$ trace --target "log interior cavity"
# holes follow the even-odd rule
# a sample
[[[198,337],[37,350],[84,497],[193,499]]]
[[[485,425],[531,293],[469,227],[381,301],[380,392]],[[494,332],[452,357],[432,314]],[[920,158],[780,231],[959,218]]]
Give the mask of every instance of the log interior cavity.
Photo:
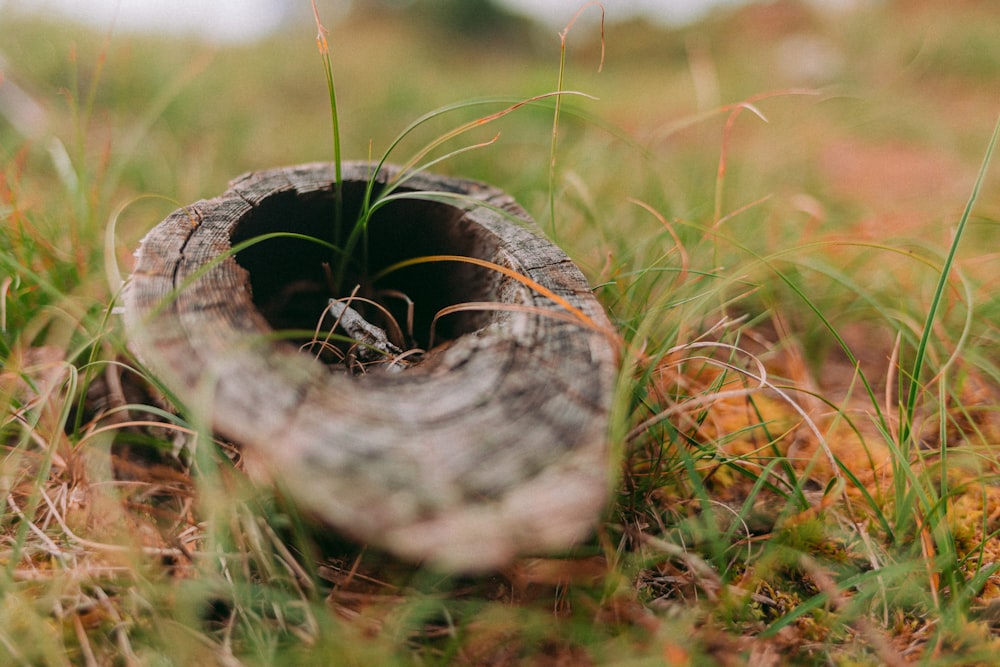
[[[359,296],[377,299],[390,310],[401,327],[406,320],[406,302],[391,292],[402,292],[414,302],[414,344],[427,346],[433,316],[446,306],[472,301],[495,301],[502,276],[495,271],[471,264],[450,261],[424,263],[396,270],[373,283],[370,278],[387,267],[411,258],[439,255],[451,255],[495,261],[497,241],[489,232],[464,220],[465,211],[455,206],[418,198],[395,199],[374,213],[369,223],[367,238],[357,244],[339,291],[334,290],[330,278],[336,272],[340,256],[328,246],[305,239],[281,237],[265,239],[238,252],[235,259],[249,274],[254,303],[275,330],[313,330],[329,298],[346,297],[359,284]],[[233,245],[276,232],[291,232],[333,244],[335,203],[333,190],[304,193],[285,191],[266,197],[239,220],[230,238]],[[435,326],[434,341],[454,339],[482,328],[496,317],[491,311],[468,311],[442,317]],[[357,217],[366,184],[362,180],[344,183],[343,238],[347,237]],[[358,304],[374,320],[380,319],[377,312]]]

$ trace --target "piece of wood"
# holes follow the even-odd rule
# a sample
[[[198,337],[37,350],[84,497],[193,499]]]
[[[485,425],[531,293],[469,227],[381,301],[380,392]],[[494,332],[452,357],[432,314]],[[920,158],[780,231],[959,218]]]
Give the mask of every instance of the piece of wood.
[[[218,433],[256,454],[299,504],[347,535],[449,571],[480,571],[500,567],[518,555],[563,550],[589,535],[604,507],[615,475],[608,447],[608,415],[617,372],[617,353],[611,326],[579,270],[561,250],[543,238],[528,215],[504,192],[477,182],[418,173],[402,177],[397,167],[385,166],[376,178],[376,196],[388,181],[397,185],[396,196],[373,216],[367,233],[367,270],[348,275],[358,281],[402,260],[431,255],[463,256],[496,264],[527,278],[527,282],[478,264],[455,261],[428,262],[391,272],[365,287],[370,293],[405,294],[415,303],[414,345],[428,344],[430,325],[439,309],[465,302],[495,302],[500,306],[441,316],[435,325],[435,347],[398,372],[370,372],[357,376],[331,369],[277,334],[287,328],[312,329],[331,297],[347,297],[353,283],[336,295],[328,289],[331,268],[341,259],[326,246],[297,238],[272,238],[231,253],[234,244],[274,232],[291,232],[332,241],[334,167],[318,163],[251,173],[234,180],[224,195],[177,210],[145,236],[124,296],[127,332],[134,351],[191,409],[203,410]],[[368,163],[345,163],[343,171],[344,221],[352,221],[374,166]]]

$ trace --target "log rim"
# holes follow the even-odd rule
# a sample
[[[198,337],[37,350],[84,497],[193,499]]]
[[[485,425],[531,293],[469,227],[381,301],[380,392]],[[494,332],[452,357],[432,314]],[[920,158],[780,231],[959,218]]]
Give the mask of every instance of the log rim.
[[[392,498],[361,526],[356,506],[325,513],[325,517],[345,533],[366,541],[373,541],[406,558],[426,559],[447,570],[473,571],[496,567],[521,552],[564,548],[588,534],[605,503],[614,474],[608,470],[607,419],[617,366],[613,350],[602,337],[591,332],[587,345],[594,362],[595,400],[581,442],[518,488],[491,501],[434,516],[417,515],[391,507]],[[170,278],[175,282],[185,270],[183,256],[192,238],[204,232],[206,222],[221,208],[256,205],[245,189],[247,183],[272,182],[279,191],[306,194],[333,187],[331,166],[321,163],[250,173],[234,180],[224,195],[181,209],[151,231],[140,248],[136,272],[126,293],[126,319],[140,359],[175,335],[185,336],[184,326],[151,334],[141,314],[150,312],[149,295],[135,287],[136,282],[158,278],[142,272],[158,229],[171,222],[189,235],[180,242],[182,260]],[[511,247],[537,245],[577,274],[568,286],[553,286],[585,304],[588,314],[611,329],[605,315],[591,295],[585,280],[563,253],[533,230],[534,222],[508,195],[493,187],[465,179],[446,179],[455,188],[483,203],[462,212],[461,219],[472,216],[492,231],[501,228],[515,237]],[[234,308],[237,328],[245,334],[265,332],[271,327],[252,302],[247,310],[249,271],[228,259],[219,266],[244,281],[243,290],[236,289],[235,300],[223,307]],[[281,375],[300,378],[303,401],[323,383],[286,349],[268,348],[267,360],[256,359],[261,368],[271,371],[282,365]],[[215,401],[240,403],[233,387],[226,387],[224,373],[207,387],[199,378],[172,377],[167,383],[195,395],[208,395]],[[511,346],[538,336],[538,328],[518,317],[505,315],[459,337],[480,340],[486,330],[509,326],[519,330]],[[271,466],[308,475],[311,465],[302,466],[301,453],[307,445],[300,444],[267,453]],[[441,177],[419,174],[409,179],[410,187],[441,186]],[[370,163],[347,163],[343,180],[371,171]],[[257,450],[265,449],[245,430],[235,438]],[[151,359],[157,374],[172,375],[178,370]],[[406,377],[434,378],[434,364]],[[179,314],[174,303],[159,313],[169,318]],[[456,362],[449,352],[439,355],[445,368]],[[263,349],[251,342],[244,351],[253,357]],[[382,381],[368,383],[367,391],[383,391]],[[509,295],[526,295],[517,285],[508,285]],[[397,390],[412,380],[389,380]],[[390,178],[394,168],[389,166],[378,178]],[[544,515],[548,510],[559,516],[557,523]],[[216,359],[217,368],[226,369],[227,360]],[[540,267],[521,267],[526,273],[538,272]],[[216,424],[224,434],[232,424]],[[397,512],[404,520],[381,516]],[[213,270],[204,276],[211,282]]]

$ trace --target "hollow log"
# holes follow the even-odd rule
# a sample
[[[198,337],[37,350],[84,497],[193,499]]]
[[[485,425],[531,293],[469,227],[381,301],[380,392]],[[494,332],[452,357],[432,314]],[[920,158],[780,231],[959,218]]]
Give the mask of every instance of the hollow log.
[[[614,476],[608,452],[608,416],[617,370],[617,353],[610,324],[580,271],[560,249],[542,237],[528,214],[506,193],[478,182],[384,167],[374,176],[373,197],[393,191],[379,204],[350,260],[333,251],[336,191],[333,165],[318,163],[250,173],[234,180],[223,195],[179,209],[150,231],[142,242],[124,295],[126,331],[135,354],[192,410],[202,410],[216,432],[253,453],[302,507],[350,537],[445,570],[468,572],[499,568],[517,556],[563,550],[589,535],[605,505]],[[336,359],[355,358],[354,373],[337,363],[317,361],[315,330],[330,299],[346,299],[406,351],[396,364],[360,364],[341,330],[325,338]],[[376,165],[354,161],[343,166],[341,197],[342,220],[355,220]],[[343,283],[330,279],[347,260]],[[372,308],[361,297],[385,304]]]

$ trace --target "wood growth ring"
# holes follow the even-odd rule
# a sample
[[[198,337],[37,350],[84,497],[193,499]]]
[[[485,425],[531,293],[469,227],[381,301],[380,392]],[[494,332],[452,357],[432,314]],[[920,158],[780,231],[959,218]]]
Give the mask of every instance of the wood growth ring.
[[[124,298],[127,331],[136,354],[192,409],[202,410],[218,433],[253,451],[304,507],[349,536],[446,570],[473,571],[500,567],[518,555],[564,549],[588,535],[605,504],[612,476],[607,445],[607,420],[617,369],[611,326],[581,273],[562,251],[539,235],[531,218],[506,193],[478,182],[419,173],[400,181],[392,199],[376,211],[338,289],[329,277],[341,259],[332,248],[335,193],[333,165],[318,163],[251,173],[234,180],[225,194],[175,211],[144,238]],[[364,320],[395,339],[391,345],[414,350],[398,368],[378,363],[351,375],[336,364],[318,362],[305,333],[316,328],[330,299],[349,297],[357,284],[356,296],[382,302],[384,310],[351,300]],[[361,162],[344,164],[342,184],[343,221],[353,221],[375,166]],[[357,359],[358,349],[340,333],[332,357]],[[385,165],[375,178],[375,193],[401,176],[398,168]],[[471,260],[423,261],[389,272],[384,269],[418,258],[445,255]],[[496,306],[465,309],[460,304],[485,302]]]

